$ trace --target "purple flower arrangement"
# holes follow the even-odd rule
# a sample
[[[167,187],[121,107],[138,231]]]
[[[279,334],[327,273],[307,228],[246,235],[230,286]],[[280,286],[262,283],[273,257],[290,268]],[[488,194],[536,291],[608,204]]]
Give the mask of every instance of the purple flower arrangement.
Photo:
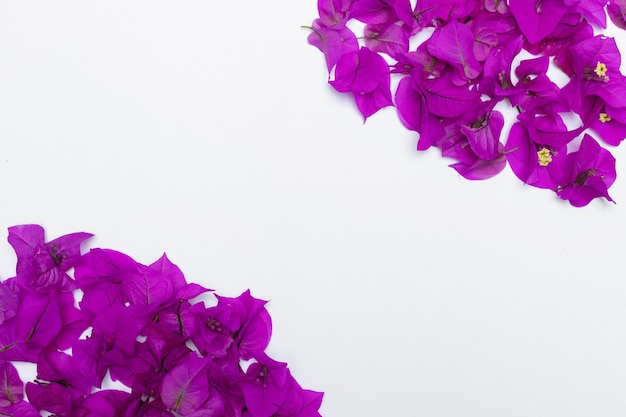
[[[301,388],[284,363],[273,360],[265,353],[273,326],[264,301],[251,297],[249,290],[234,299],[215,295],[216,302],[207,307],[199,298],[212,291],[198,284],[187,283],[181,271],[164,256],[149,266],[141,265],[123,253],[105,249],[93,249],[81,255],[80,244],[93,235],[86,233],[74,233],[46,242],[43,228],[36,224],[10,227],[8,240],[17,254],[16,276],[0,282],[0,416],[39,417],[42,410],[56,416],[77,417],[159,416],[232,417],[318,417],[323,394]],[[12,361],[36,363],[37,377],[24,385]],[[127,390],[108,389],[102,385],[106,376],[125,385]]]
[[[308,41],[325,55],[330,85],[339,92],[351,94],[365,120],[382,108],[395,105],[402,125],[419,134],[417,149],[440,148],[442,156],[456,160],[450,166],[468,180],[483,180],[498,174],[509,164],[514,174],[525,184],[554,191],[558,197],[580,208],[599,196],[613,202],[607,191],[616,179],[615,158],[600,143],[617,147],[626,136],[626,78],[620,72],[621,56],[614,39],[594,34],[594,27],[606,28],[606,12],[616,26],[626,30],[626,0],[418,0],[412,3],[408,0],[318,0],[319,17],[311,25]],[[505,116],[495,107],[507,103],[518,112],[505,144],[501,142]],[[560,88],[547,76],[550,61],[570,80]],[[417,34],[426,40],[412,49],[410,42]],[[391,74],[400,78],[392,98]],[[364,25],[362,35],[357,37],[351,27]]]

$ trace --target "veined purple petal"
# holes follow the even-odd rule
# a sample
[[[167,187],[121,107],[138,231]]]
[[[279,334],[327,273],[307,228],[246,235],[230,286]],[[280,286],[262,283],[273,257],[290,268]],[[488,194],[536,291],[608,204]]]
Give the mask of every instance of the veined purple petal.
[[[19,377],[17,370],[10,362],[0,361],[0,407],[8,407],[22,401],[24,397],[23,393],[24,389],[23,383]]]
[[[209,397],[209,385],[207,377],[208,358],[200,358],[194,353],[190,353],[186,361],[177,366],[164,376],[161,392],[161,397],[165,405],[171,410],[182,415],[188,415],[199,409],[202,405]]]
[[[394,105],[391,98],[391,92],[388,86],[383,86],[379,85],[375,90],[369,93],[358,94],[354,93],[355,102],[358,108],[365,120],[382,108]]]
[[[500,156],[492,160],[487,161],[483,160],[479,160],[470,166],[460,163],[453,164],[449,166],[453,168],[465,178],[471,180],[483,180],[488,179],[496,175],[502,171],[506,165],[506,160],[505,156]]]
[[[370,25],[366,26],[364,31],[365,41],[365,45],[374,52],[384,53],[392,57],[395,57],[408,52],[409,48],[409,34],[403,26],[393,23],[385,26],[374,26]]]
[[[319,49],[323,53],[325,57],[329,74],[333,68],[344,54],[355,51],[359,49],[357,40],[355,35],[349,28],[344,26],[339,28],[330,28],[323,25],[320,20],[315,20],[310,28],[314,31],[308,37],[308,42]]]
[[[452,83],[449,77],[442,76],[438,78],[424,80],[424,94],[428,108],[434,115],[440,116],[446,118],[452,118],[460,116],[467,112],[468,109],[475,108],[480,104],[480,99],[478,94],[475,90],[471,90],[466,86],[457,86]]]
[[[581,142],[579,150],[571,153],[567,155],[566,164],[566,169],[569,180],[565,177],[567,183],[562,185],[556,193],[561,198],[567,200],[573,205],[577,207],[585,206],[592,200],[599,197],[603,197],[610,201],[614,202],[608,193],[608,188],[612,185],[616,177],[615,164],[615,159],[607,150],[602,148],[591,136],[585,135]]]
[[[523,182],[538,188],[554,189],[559,185],[553,179],[550,172],[556,169],[561,169],[560,166],[565,157],[566,151],[565,144],[558,148],[548,147],[540,145],[532,140],[525,124],[521,122],[517,122],[512,127],[505,148],[506,156],[510,166],[515,175]]]
[[[17,267],[17,281],[23,286],[31,290],[42,292],[46,292],[54,290],[69,291],[74,288],[73,280],[66,274],[67,270],[75,266],[80,257],[80,243],[93,235],[86,233],[76,233],[58,238],[46,244],[43,229],[40,225],[21,225],[9,228],[9,234],[8,241],[14,249],[18,258]]]
[[[94,336],[100,337],[114,348],[129,354],[133,352],[134,346],[138,333],[136,323],[130,315],[130,309],[119,303],[115,303],[106,310],[100,312],[92,321]]]
[[[496,111],[491,111],[471,126],[463,125],[461,129],[468,139],[471,148],[478,157],[485,160],[490,160],[498,157],[499,140],[500,134],[504,125],[504,119],[501,113]]]
[[[428,48],[431,54],[455,67],[465,80],[471,80],[476,78],[480,75],[482,68],[476,59],[473,52],[474,46],[474,36],[472,32],[466,25],[462,24],[455,20],[449,23],[439,30],[435,31],[432,36],[427,42]]]
[[[485,61],[489,55],[491,50],[498,45],[498,38],[496,32],[490,27],[485,26],[481,26],[473,29],[474,37],[473,54],[478,61]]]
[[[276,413],[285,400],[287,392],[284,388],[289,372],[285,363],[277,362],[264,355],[257,358],[258,362],[251,365],[247,370],[245,379],[241,381],[240,385],[245,401],[246,406],[250,411],[251,415],[255,417],[269,417]]]
[[[420,90],[411,76],[405,76],[400,79],[395,95],[395,102],[399,117],[402,123],[407,129],[419,132],[422,118],[423,112],[426,107],[426,102]]]

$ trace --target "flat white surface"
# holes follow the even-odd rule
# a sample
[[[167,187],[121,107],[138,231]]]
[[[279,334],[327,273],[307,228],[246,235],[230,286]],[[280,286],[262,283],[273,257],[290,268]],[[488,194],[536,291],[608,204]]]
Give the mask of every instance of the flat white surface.
[[[434,417],[467,416],[486,417],[623,416],[626,411],[626,153],[623,147],[615,150],[619,178],[610,191],[617,205],[595,200],[585,209],[574,209],[548,192],[522,185],[508,169],[493,180],[472,183],[458,176],[436,152],[416,153],[416,136],[402,128],[392,108],[381,112],[363,124],[350,98],[337,96],[327,84],[323,55],[306,43],[306,26],[316,17],[316,0],[238,1],[2,1],[0,11],[0,229],[23,223],[40,223],[51,238],[80,230],[97,234],[88,247],[108,247],[128,253],[140,262],[151,263],[165,251],[189,278],[233,297],[249,287],[256,297],[268,299],[275,330],[268,354],[288,364],[303,387],[326,392],[321,414],[336,417]],[[7,243],[0,243],[0,278],[14,275],[15,258]]]

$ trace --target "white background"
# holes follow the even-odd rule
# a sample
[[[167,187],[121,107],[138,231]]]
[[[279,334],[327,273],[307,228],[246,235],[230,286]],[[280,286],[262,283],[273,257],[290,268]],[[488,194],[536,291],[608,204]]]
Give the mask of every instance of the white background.
[[[486,182],[465,181],[435,151],[415,152],[416,136],[402,128],[393,109],[386,109],[364,123],[350,98],[337,95],[328,85],[323,55],[306,43],[307,26],[317,16],[316,0],[238,1],[2,1],[0,8],[0,229],[23,223],[42,223],[50,239],[79,230],[97,234],[87,247],[107,247],[126,252],[142,263],[151,263],[165,251],[189,278],[233,297],[249,287],[256,297],[272,300],[268,306],[274,322],[274,334],[268,353],[287,363],[303,387],[326,392],[321,414],[327,417],[432,417],[623,416],[626,411],[626,151],[616,148],[618,179],[610,191],[617,205],[597,200],[584,209],[573,208],[549,192],[522,185],[509,170]],[[0,278],[14,275],[15,258],[7,242],[0,244]]]

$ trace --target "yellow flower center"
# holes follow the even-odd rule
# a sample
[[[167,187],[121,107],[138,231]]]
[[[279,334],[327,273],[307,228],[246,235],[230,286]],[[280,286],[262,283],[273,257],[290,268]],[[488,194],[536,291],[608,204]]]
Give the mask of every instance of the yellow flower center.
[[[606,113],[605,114],[604,112],[599,114],[599,121],[603,123],[605,123],[611,121],[611,117]]]
[[[594,71],[598,77],[602,77],[606,76],[607,68],[605,64],[601,62],[598,61]]]
[[[538,159],[538,163],[539,165],[544,167],[548,165],[552,162],[552,156],[550,151],[546,148],[543,148],[537,152]]]

